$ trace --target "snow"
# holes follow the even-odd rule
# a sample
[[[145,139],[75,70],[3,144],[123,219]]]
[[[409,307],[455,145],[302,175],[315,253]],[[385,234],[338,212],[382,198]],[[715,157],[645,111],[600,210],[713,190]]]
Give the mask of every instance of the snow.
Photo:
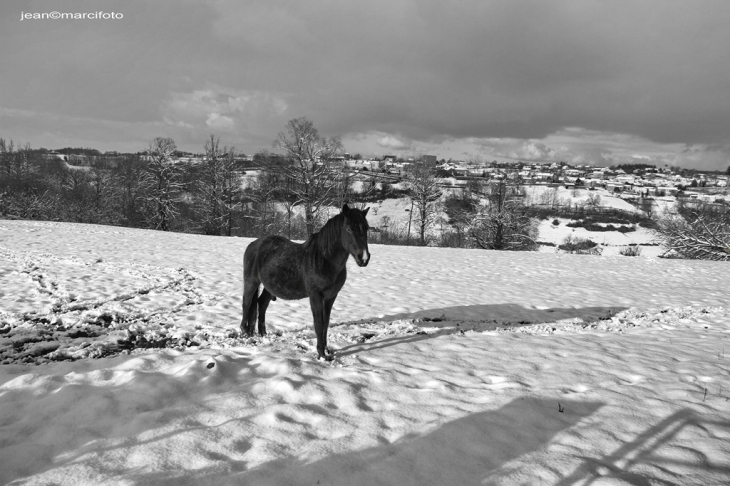
[[[0,409],[0,483],[5,484],[404,484],[728,484],[730,478],[730,308],[726,307],[730,268],[727,263],[528,252],[508,252],[371,245],[372,261],[366,269],[348,263],[348,280],[333,309],[330,341],[338,356],[332,364],[317,360],[308,302],[273,301],[267,315],[271,336],[246,340],[239,337],[242,254],[250,239],[211,237],[69,223],[0,221],[0,363]]]
[[[570,227],[566,225],[573,220],[565,218],[551,218],[540,221],[538,229],[539,233],[539,242],[544,243],[551,243],[556,246],[542,245],[538,250],[542,252],[556,252],[559,245],[563,244],[568,236],[575,238],[589,239],[601,245],[601,253],[605,256],[620,256],[620,251],[630,245],[640,246],[640,257],[658,257],[666,251],[659,244],[659,239],[654,231],[637,225],[635,231],[624,233],[617,231],[595,232],[582,227]],[[560,224],[552,224],[556,219]]]
[[[592,240],[601,246],[601,253],[606,256],[619,256],[622,249],[630,245],[640,246],[640,257],[657,258],[664,253],[654,232],[638,225],[635,232],[622,233],[617,231],[603,232],[592,232],[582,228],[570,228],[565,225],[573,220],[562,218],[551,218],[539,222],[538,229],[539,233],[538,242],[543,243],[539,248],[539,252],[552,253],[557,252],[557,247],[564,242],[567,236]],[[544,185],[525,186],[528,204],[543,204],[550,200],[555,204],[566,206],[586,203],[591,196],[598,196],[597,206],[604,209],[614,209],[630,213],[642,213],[635,206],[603,189],[592,190],[584,189],[567,189],[563,186],[555,187]],[[387,228],[406,233],[411,209],[410,199],[404,198],[383,200],[370,205],[372,209],[368,217],[371,227],[380,228],[387,222]],[[449,225],[443,223],[449,219],[443,210],[437,210],[437,222],[430,230],[431,234],[437,234]],[[417,224],[412,222],[411,231],[416,238]],[[552,224],[555,219],[559,221],[559,225]],[[444,197],[450,190],[444,190]],[[664,208],[663,203],[659,208]]]
[[[610,208],[620,210],[631,213],[641,211],[625,200],[615,196],[607,190],[600,188],[593,190],[578,188],[573,188],[569,189],[563,186],[532,185],[534,186],[525,186],[526,196],[535,203],[542,203],[541,199],[548,198],[548,196],[554,197],[556,202],[563,204],[585,204],[592,197],[597,199],[597,206],[604,208]]]

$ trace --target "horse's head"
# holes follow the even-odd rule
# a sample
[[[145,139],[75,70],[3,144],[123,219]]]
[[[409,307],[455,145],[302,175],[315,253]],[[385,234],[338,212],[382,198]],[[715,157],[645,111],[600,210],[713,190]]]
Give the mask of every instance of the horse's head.
[[[370,258],[370,254],[368,248],[368,234],[369,226],[365,217],[370,208],[366,208],[364,211],[354,208],[349,208],[346,203],[341,210],[344,217],[342,228],[342,242],[344,247],[354,258],[358,266],[362,267],[367,266]]]

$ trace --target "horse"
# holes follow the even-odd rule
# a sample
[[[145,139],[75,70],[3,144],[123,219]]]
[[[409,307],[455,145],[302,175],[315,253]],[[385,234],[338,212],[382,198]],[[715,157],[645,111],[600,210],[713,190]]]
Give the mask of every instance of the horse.
[[[344,204],[340,213],[328,220],[319,232],[310,235],[301,245],[279,235],[267,236],[256,240],[247,247],[244,254],[243,269],[244,288],[243,292],[241,332],[253,336],[258,311],[258,331],[261,336],[266,335],[265,314],[270,302],[277,299],[294,300],[309,298],[317,341],[318,357],[330,361],[334,358],[327,346],[327,335],[332,307],[347,278],[346,263],[351,254],[359,267],[366,267],[371,259],[368,247],[368,224],[366,218],[369,208],[362,211]],[[258,292],[262,283],[263,287],[260,296]]]

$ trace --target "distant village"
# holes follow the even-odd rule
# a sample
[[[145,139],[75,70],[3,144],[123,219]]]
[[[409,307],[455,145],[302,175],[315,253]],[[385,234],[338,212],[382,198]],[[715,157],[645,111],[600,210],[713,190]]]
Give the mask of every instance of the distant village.
[[[441,176],[453,177],[456,181],[474,178],[487,178],[493,180],[514,180],[526,185],[559,185],[567,187],[603,188],[626,199],[641,197],[674,197],[678,195],[713,202],[724,199],[723,190],[701,190],[701,188],[726,188],[728,183],[728,175],[715,172],[690,171],[674,168],[657,168],[648,166],[627,171],[620,168],[603,168],[587,165],[571,165],[564,162],[536,163],[517,161],[510,163],[493,161],[489,162],[437,161],[435,156],[423,156],[417,160],[400,160],[393,156],[386,156],[381,160],[345,160],[346,165],[360,170],[381,171],[396,175],[403,175],[411,164],[423,161],[433,163]]]
[[[472,178],[486,178],[492,180],[510,180],[526,185],[559,185],[567,187],[602,188],[625,199],[644,197],[672,197],[681,196],[711,202],[721,202],[725,200],[725,189],[728,184],[728,173],[690,170],[673,167],[656,168],[647,164],[635,164],[640,167],[628,171],[618,167],[597,167],[589,165],[572,165],[564,162],[538,163],[527,161],[501,162],[440,160],[434,155],[423,155],[419,157],[403,158],[393,155],[385,155],[379,158],[364,158],[346,153],[336,158],[336,163],[355,171],[363,173],[372,172],[399,178],[404,176],[412,164],[426,163],[433,164],[441,178],[452,178],[455,187]],[[45,159],[60,159],[72,166],[93,166],[95,159],[104,159],[107,166],[114,166],[114,159],[124,156],[113,151],[96,156],[49,151],[44,154]],[[254,155],[237,154],[236,159],[245,171],[260,168],[263,163],[262,157],[280,157],[276,154]],[[177,162],[195,164],[205,160],[204,155],[179,152],[176,158]],[[143,160],[148,156],[143,153],[138,153]]]

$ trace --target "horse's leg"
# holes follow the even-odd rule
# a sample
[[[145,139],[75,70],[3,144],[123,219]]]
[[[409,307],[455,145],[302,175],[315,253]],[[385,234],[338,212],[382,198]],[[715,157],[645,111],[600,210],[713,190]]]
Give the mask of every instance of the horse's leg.
[[[333,355],[329,349],[327,345],[327,341],[328,331],[330,320],[331,311],[336,298],[336,294],[335,297],[324,301],[324,329],[323,333],[324,343],[324,347],[325,351],[329,352]]]
[[[317,348],[318,356],[328,361],[333,360],[332,356],[326,354],[325,350],[326,340],[325,313],[325,302],[321,292],[313,292],[310,296],[310,304],[314,321],[315,332],[317,339]]]
[[[253,335],[257,312],[257,306],[258,290],[260,283],[252,279],[244,279],[244,288],[242,302],[242,310],[241,333],[249,336]]]
[[[266,334],[265,315],[267,308],[273,297],[271,293],[264,287],[258,299],[258,328],[260,336],[265,336]]]

